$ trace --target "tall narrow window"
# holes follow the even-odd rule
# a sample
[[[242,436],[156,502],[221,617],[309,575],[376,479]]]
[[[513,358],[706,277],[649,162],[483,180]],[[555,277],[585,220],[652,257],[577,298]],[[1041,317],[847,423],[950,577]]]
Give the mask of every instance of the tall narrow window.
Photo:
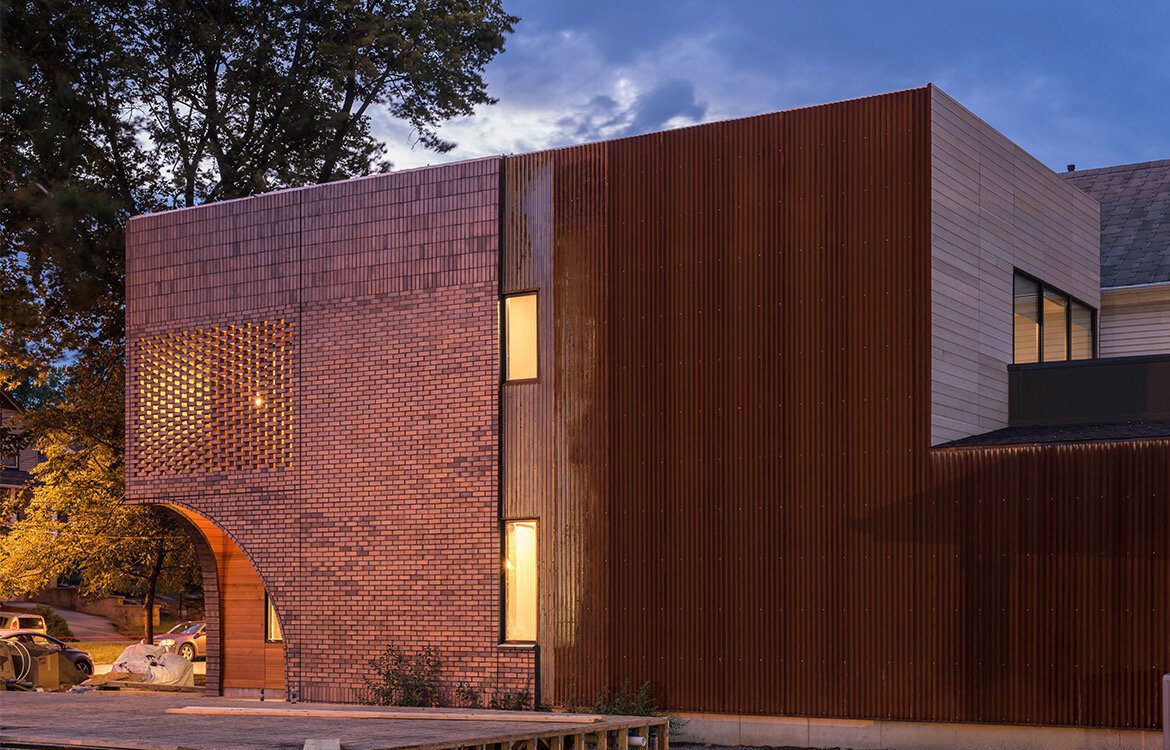
[[[1029,363],[1039,361],[1039,339],[1040,333],[1039,310],[1039,284],[1030,278],[1017,274],[1014,278],[1014,363]]]
[[[1068,360],[1068,331],[1067,320],[1068,297],[1052,289],[1046,287],[1043,294],[1042,333],[1042,360],[1046,362]]]
[[[505,357],[505,377],[507,381],[531,380],[538,378],[538,330],[537,293],[528,293],[504,297]]]
[[[266,642],[283,642],[282,631],[277,614],[271,599],[266,592],[265,595],[265,638]]]
[[[537,637],[537,534],[538,522],[534,520],[510,521],[505,523],[504,599],[505,619],[504,636],[506,641],[515,642],[535,641]]]
[[[1095,355],[1095,344],[1093,309],[1074,300],[1071,305],[1070,319],[1071,323],[1070,333],[1071,353],[1071,359],[1092,359]]]

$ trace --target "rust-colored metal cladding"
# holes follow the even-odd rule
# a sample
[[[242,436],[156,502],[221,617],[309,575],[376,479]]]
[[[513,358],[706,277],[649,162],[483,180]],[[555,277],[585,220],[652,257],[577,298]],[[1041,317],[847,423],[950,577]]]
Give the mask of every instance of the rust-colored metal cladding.
[[[864,528],[887,545],[910,545],[921,552],[922,564],[915,577],[916,599],[934,610],[923,619],[934,660],[936,699],[921,706],[925,718],[1128,728],[1158,728],[1160,679],[1170,665],[1170,441],[1134,441],[1110,443],[938,450],[931,455],[933,490],[881,509]]]
[[[611,425],[612,643],[610,683],[654,681],[665,704],[677,709],[852,717],[900,716],[914,701],[912,603],[902,588],[912,567],[912,549],[877,544],[852,528],[867,511],[920,488],[925,474],[929,339],[929,183],[926,91],[920,90],[617,142],[612,153],[610,380],[612,384]]]
[[[553,456],[538,452],[549,425],[504,444],[504,474],[539,473],[540,508],[506,492],[508,512],[554,514],[552,602],[556,701],[582,704],[604,689],[650,681],[663,704],[673,710],[825,717],[1126,727],[1157,727],[1157,674],[1170,668],[1167,500],[1170,496],[1170,442],[933,450],[929,447],[931,195],[929,88],[507,159],[505,291],[533,286],[552,296],[554,345],[553,378]],[[513,463],[538,454],[539,468]]]
[[[908,705],[910,643],[901,637],[914,615],[876,581],[901,578],[909,562],[872,543],[859,546],[848,526],[855,516],[891,497],[908,497],[924,484],[926,436],[929,282],[927,95],[926,89],[509,159],[509,175],[552,162],[552,206],[544,212],[553,229],[556,451],[555,697],[561,701],[589,701],[603,687],[652,679],[666,704],[677,709],[854,716],[865,695]],[[509,181],[506,203],[517,207],[527,194]],[[876,666],[866,642],[887,644]]]
[[[501,514],[503,519],[538,519],[539,581],[538,621],[551,623],[553,587],[553,538],[553,385],[555,380],[553,347],[552,224],[548,218],[552,203],[552,161],[547,158],[534,157],[516,163],[505,174],[505,191],[517,198],[504,206],[501,288],[504,294],[537,291],[538,375],[536,382],[503,383],[500,399],[501,419],[501,454],[506,457],[500,464]],[[541,661],[542,683],[553,684],[555,659],[547,658]],[[540,627],[541,646],[545,653],[552,653],[551,627]]]

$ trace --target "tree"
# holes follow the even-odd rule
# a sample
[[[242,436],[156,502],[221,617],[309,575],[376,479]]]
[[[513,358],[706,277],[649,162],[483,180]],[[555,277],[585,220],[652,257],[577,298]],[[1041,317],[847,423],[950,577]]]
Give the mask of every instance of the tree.
[[[104,409],[118,408],[119,400],[107,391],[121,389],[119,362],[109,362],[112,373],[93,373],[74,367],[74,377],[57,405],[26,413],[20,426],[37,434],[45,460],[32,471],[38,484],[11,501],[12,507],[0,508],[5,518],[20,518],[4,531],[4,542],[0,549],[0,600],[38,589],[61,575],[79,574],[83,595],[115,591],[143,594],[146,615],[145,638],[153,639],[153,606],[157,591],[175,591],[199,582],[200,572],[188,531],[175,515],[153,507],[124,505],[120,421],[117,414],[103,414]]]
[[[89,587],[115,585],[102,566],[148,585],[160,549],[169,548],[167,517],[122,505],[124,302],[124,224],[131,215],[234,198],[390,168],[371,129],[375,110],[408,122],[421,146],[443,152],[454,146],[437,134],[440,124],[491,103],[482,74],[518,20],[503,11],[498,0],[298,0],[276,3],[242,0],[0,0],[0,335],[0,388],[41,388],[56,372],[69,386],[25,415],[25,433],[48,457],[35,487],[18,501],[21,520],[8,530],[0,563],[7,579],[25,565],[33,579],[71,561],[85,570]],[[33,549],[37,540],[53,540],[44,551]]]

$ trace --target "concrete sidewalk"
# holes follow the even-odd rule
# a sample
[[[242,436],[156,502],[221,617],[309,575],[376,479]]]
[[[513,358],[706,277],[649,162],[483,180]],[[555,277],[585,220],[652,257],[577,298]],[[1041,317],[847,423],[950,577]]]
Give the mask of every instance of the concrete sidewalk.
[[[81,641],[124,641],[128,644],[136,642],[117,632],[111,622],[106,618],[71,610],[53,608],[67,622],[75,638]]]
[[[117,632],[113,625],[107,618],[62,608],[52,607],[52,609],[66,621],[74,637],[80,641],[123,641],[131,644],[134,640]],[[34,612],[35,603],[22,601],[0,604],[0,610],[21,611]]]

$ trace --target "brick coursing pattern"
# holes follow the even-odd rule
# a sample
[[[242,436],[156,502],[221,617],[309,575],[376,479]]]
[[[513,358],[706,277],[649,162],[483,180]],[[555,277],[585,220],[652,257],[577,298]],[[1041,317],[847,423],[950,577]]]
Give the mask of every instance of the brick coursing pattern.
[[[499,646],[498,391],[498,283],[500,159],[489,159],[358,179],[134,219],[127,231],[128,413],[128,496],[131,502],[175,503],[192,509],[220,525],[253,561],[282,618],[288,686],[306,700],[356,700],[369,669],[368,661],[389,642],[409,650],[438,646],[449,679],[493,691],[533,691],[533,651]],[[139,429],[148,342],[160,336],[224,326],[260,326],[283,320],[292,330],[292,461],[241,469],[221,460],[201,472],[165,473],[147,459]]]

